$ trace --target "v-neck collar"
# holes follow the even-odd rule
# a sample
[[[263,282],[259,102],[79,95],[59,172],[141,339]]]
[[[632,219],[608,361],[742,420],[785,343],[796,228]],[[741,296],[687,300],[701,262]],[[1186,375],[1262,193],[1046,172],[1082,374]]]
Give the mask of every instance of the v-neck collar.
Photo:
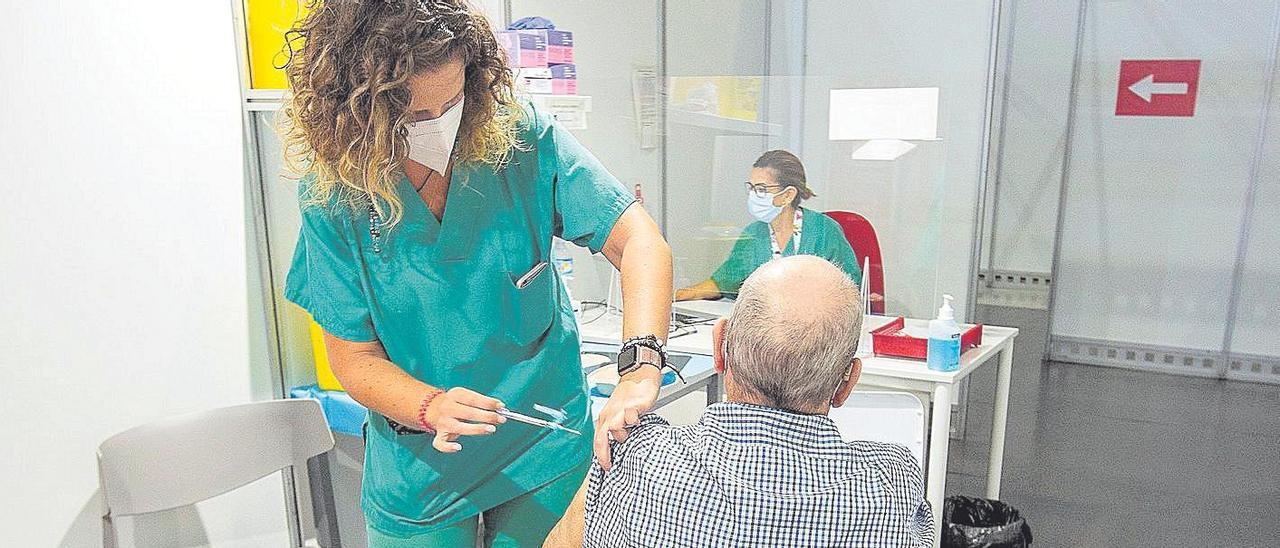
[[[407,175],[402,172],[397,190],[404,206],[402,222],[420,226],[426,243],[437,248],[442,261],[457,261],[466,259],[477,234],[475,227],[483,225],[477,217],[484,202],[484,190],[475,186],[482,183],[483,178],[471,177],[473,171],[467,163],[455,163],[452,168],[442,218],[437,219],[425,202],[414,188]]]

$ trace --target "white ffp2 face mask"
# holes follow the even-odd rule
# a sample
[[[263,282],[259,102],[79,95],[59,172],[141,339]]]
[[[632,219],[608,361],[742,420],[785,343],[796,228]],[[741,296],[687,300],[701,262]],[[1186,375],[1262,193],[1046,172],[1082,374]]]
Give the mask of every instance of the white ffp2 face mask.
[[[407,124],[408,158],[421,164],[441,174],[445,172],[448,167],[461,121],[465,97],[440,116],[433,119]]]
[[[783,209],[781,206],[774,206],[773,201],[778,194],[759,194],[753,191],[748,192],[747,208],[749,212],[753,217],[762,222],[769,223],[779,215]]]

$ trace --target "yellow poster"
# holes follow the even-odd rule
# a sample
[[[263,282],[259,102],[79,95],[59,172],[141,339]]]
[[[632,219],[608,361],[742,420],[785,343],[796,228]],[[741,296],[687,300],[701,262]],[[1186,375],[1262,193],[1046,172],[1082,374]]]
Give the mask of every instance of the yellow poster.
[[[295,22],[306,14],[306,0],[245,0],[245,6],[251,89],[287,89],[287,81],[283,70],[275,67],[283,66],[288,54],[284,51],[285,33]]]
[[[690,76],[670,78],[670,99],[672,107],[695,112],[699,112],[738,120],[755,121],[759,118],[760,100],[763,87],[763,78],[754,76]]]

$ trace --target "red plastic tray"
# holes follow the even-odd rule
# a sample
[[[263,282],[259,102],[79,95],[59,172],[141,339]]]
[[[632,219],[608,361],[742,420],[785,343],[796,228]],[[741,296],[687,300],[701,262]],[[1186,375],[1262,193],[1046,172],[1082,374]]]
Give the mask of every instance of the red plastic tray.
[[[871,331],[873,350],[876,355],[910,358],[923,360],[927,358],[927,352],[928,340],[911,336],[903,332],[905,321],[904,317],[899,317],[883,326]],[[978,346],[982,343],[983,324],[976,324],[968,328],[961,336],[961,353]]]

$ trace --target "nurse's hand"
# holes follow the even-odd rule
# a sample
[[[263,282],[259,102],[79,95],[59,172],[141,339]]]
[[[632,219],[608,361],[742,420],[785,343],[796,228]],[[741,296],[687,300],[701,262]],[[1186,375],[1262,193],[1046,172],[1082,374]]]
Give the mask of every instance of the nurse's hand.
[[[662,373],[652,366],[642,366],[639,370],[629,373],[620,380],[595,422],[595,436],[593,442],[596,460],[605,471],[609,470],[612,465],[610,453],[610,438],[621,443],[629,437],[626,427],[638,424],[640,416],[652,409],[657,399],[662,380]]]
[[[495,412],[504,407],[504,402],[464,388],[455,387],[434,398],[429,404],[426,415],[427,421],[436,431],[432,445],[437,450],[444,453],[452,453],[460,451],[463,446],[456,441],[462,436],[490,435],[496,431],[496,425],[504,423],[506,419]]]

